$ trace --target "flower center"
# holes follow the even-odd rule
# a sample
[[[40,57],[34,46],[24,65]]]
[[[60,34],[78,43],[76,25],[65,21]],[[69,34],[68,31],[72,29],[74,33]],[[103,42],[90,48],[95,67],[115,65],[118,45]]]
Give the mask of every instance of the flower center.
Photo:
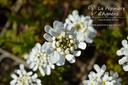
[[[52,47],[56,50],[62,55],[65,56],[65,55],[70,53],[71,55],[73,53],[75,42],[72,35],[65,34],[65,32],[63,32],[56,37],[57,38],[53,37],[53,42]]]
[[[47,59],[48,55],[46,53],[42,52],[41,53],[37,53],[36,56],[35,61],[38,65],[39,68],[41,66],[46,67],[47,63]]]
[[[75,24],[76,30],[79,31],[81,29],[80,24]]]

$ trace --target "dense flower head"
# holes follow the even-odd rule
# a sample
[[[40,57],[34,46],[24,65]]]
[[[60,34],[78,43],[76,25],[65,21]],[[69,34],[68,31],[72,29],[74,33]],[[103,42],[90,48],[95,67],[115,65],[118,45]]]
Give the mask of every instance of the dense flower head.
[[[123,57],[119,60],[119,64],[123,66],[124,71],[128,71],[128,41],[126,40],[122,40],[122,43],[123,47],[117,51],[117,55],[120,56],[125,56]]]
[[[97,32],[96,31],[92,26],[92,23],[93,21],[90,16],[86,16],[82,15],[80,17],[77,10],[75,10],[71,13],[73,14],[69,14],[67,19],[65,21],[65,26],[67,24],[73,26],[71,27],[75,27],[75,32],[80,32],[81,33],[83,37],[83,41],[86,41],[88,43],[92,43],[93,42],[93,38],[95,37]]]
[[[31,69],[33,69],[33,71],[36,71],[38,68],[41,73],[43,77],[46,73],[46,75],[50,75],[51,71],[51,67],[53,69],[56,67],[49,61],[49,57],[52,51],[49,49],[50,43],[46,42],[41,46],[41,44],[37,43],[36,43],[35,47],[33,47],[30,53],[26,55],[25,54],[25,59],[27,59],[27,63],[29,64]]]
[[[85,49],[86,47],[86,42],[85,44],[82,40],[81,33],[74,33],[75,29],[75,28],[68,25],[64,26],[64,24],[63,23],[58,21],[54,21],[53,25],[53,29],[51,26],[47,25],[45,27],[45,31],[48,32],[44,34],[44,38],[51,43],[51,47],[53,50],[52,56],[50,56],[50,60],[52,63],[56,63],[58,66],[63,65],[64,65],[65,61],[66,58],[70,63],[74,63],[75,61],[75,56],[80,56],[81,52],[79,49]]]
[[[10,85],[42,85],[41,82],[41,80],[37,78],[37,74],[35,73],[34,75],[32,71],[28,72],[26,72],[25,68],[24,70],[24,65],[21,64],[19,65],[20,69],[18,69],[14,72],[17,74],[13,74],[10,76],[14,79],[10,82]]]
[[[121,80],[121,78],[117,78],[119,77],[117,72],[109,71],[111,72],[106,72],[106,66],[104,65],[103,64],[101,68],[96,64],[95,63],[94,68],[96,71],[96,72],[91,71],[88,76],[89,78],[89,80],[83,80],[82,84],[85,85],[121,85],[122,78]]]

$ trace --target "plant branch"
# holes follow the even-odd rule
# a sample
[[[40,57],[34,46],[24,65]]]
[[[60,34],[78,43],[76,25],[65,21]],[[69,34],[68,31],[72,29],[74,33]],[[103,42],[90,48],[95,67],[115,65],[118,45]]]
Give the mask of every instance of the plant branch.
[[[7,57],[11,59],[20,64],[24,64],[25,67],[29,68],[28,64],[23,60],[19,58],[16,56],[15,56],[8,52],[0,48],[0,53],[2,53],[2,55],[0,57],[0,62],[5,58]]]

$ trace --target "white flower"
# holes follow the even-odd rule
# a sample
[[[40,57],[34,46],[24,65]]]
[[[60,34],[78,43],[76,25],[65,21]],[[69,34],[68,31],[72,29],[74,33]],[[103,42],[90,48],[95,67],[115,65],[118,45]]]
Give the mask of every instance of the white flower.
[[[74,63],[75,61],[75,56],[80,56],[81,52],[78,48],[83,49],[87,48],[86,47],[86,42],[85,44],[82,40],[81,34],[80,33],[74,34],[75,28],[67,25],[66,27],[65,25],[65,28],[63,23],[58,21],[54,21],[53,26],[53,28],[47,25],[45,27],[45,31],[48,32],[44,34],[44,38],[48,41],[51,42],[52,46],[50,47],[53,48],[54,52],[53,50],[52,56],[50,56],[50,60],[52,63],[56,63],[59,67],[60,66],[65,64],[65,59],[69,61],[70,63]]]
[[[49,57],[52,52],[53,51],[49,48],[50,44],[51,43],[45,42],[42,46],[38,43],[36,43],[35,47],[33,47],[30,53],[31,54],[25,55],[26,60],[27,58],[27,63],[29,64],[31,69],[33,69],[33,71],[36,71],[38,68],[41,73],[43,77],[44,76],[46,75],[44,74],[49,75],[50,75],[51,71],[51,67],[53,69],[56,67],[49,61]]]
[[[119,56],[120,56],[124,55],[124,57],[123,57],[119,60],[119,64],[123,66],[124,71],[128,71],[128,44],[127,40],[122,40],[122,43],[123,47],[122,48],[118,50],[116,54]]]
[[[82,83],[84,85],[121,85],[121,80],[122,82],[121,78],[117,78],[119,77],[117,72],[113,73],[115,72],[111,71],[109,72],[111,73],[107,72],[106,71],[106,67],[104,64],[101,68],[96,64],[95,63],[94,68],[96,71],[96,72],[91,71],[88,76],[89,78],[89,80],[83,80]]]
[[[20,64],[19,67],[21,68],[15,71],[16,74],[12,74],[11,76],[13,79],[14,80],[10,81],[10,85],[42,85],[41,82],[41,80],[37,78],[37,74],[36,73],[33,75],[32,76],[33,72],[32,71],[28,72],[26,72],[25,68],[24,70],[24,65]]]
[[[67,24],[71,25],[71,26],[76,28],[75,31],[76,32],[80,32],[81,33],[83,37],[83,41],[86,41],[88,43],[92,43],[93,42],[93,38],[95,37],[97,32],[96,31],[92,26],[92,24],[93,20],[89,17],[91,16],[87,16],[81,15],[80,17],[77,10],[74,10],[71,15],[70,13],[68,17],[65,21],[65,26]]]

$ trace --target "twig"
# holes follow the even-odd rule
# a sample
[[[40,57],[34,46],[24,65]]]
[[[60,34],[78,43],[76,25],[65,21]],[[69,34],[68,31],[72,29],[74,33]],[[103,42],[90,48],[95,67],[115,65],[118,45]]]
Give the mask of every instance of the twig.
[[[90,65],[87,65],[86,73],[85,73],[81,79],[82,80],[88,79],[87,78],[87,74],[92,68],[94,64],[97,59],[98,55],[98,54],[97,50],[94,55],[89,64]]]
[[[0,53],[2,53],[2,55],[0,57],[0,61],[3,61],[1,60],[7,57],[15,61],[20,64],[22,64],[20,63],[24,64],[25,67],[29,68],[28,64],[23,60],[19,58],[16,56],[15,56],[8,52],[0,48]]]

